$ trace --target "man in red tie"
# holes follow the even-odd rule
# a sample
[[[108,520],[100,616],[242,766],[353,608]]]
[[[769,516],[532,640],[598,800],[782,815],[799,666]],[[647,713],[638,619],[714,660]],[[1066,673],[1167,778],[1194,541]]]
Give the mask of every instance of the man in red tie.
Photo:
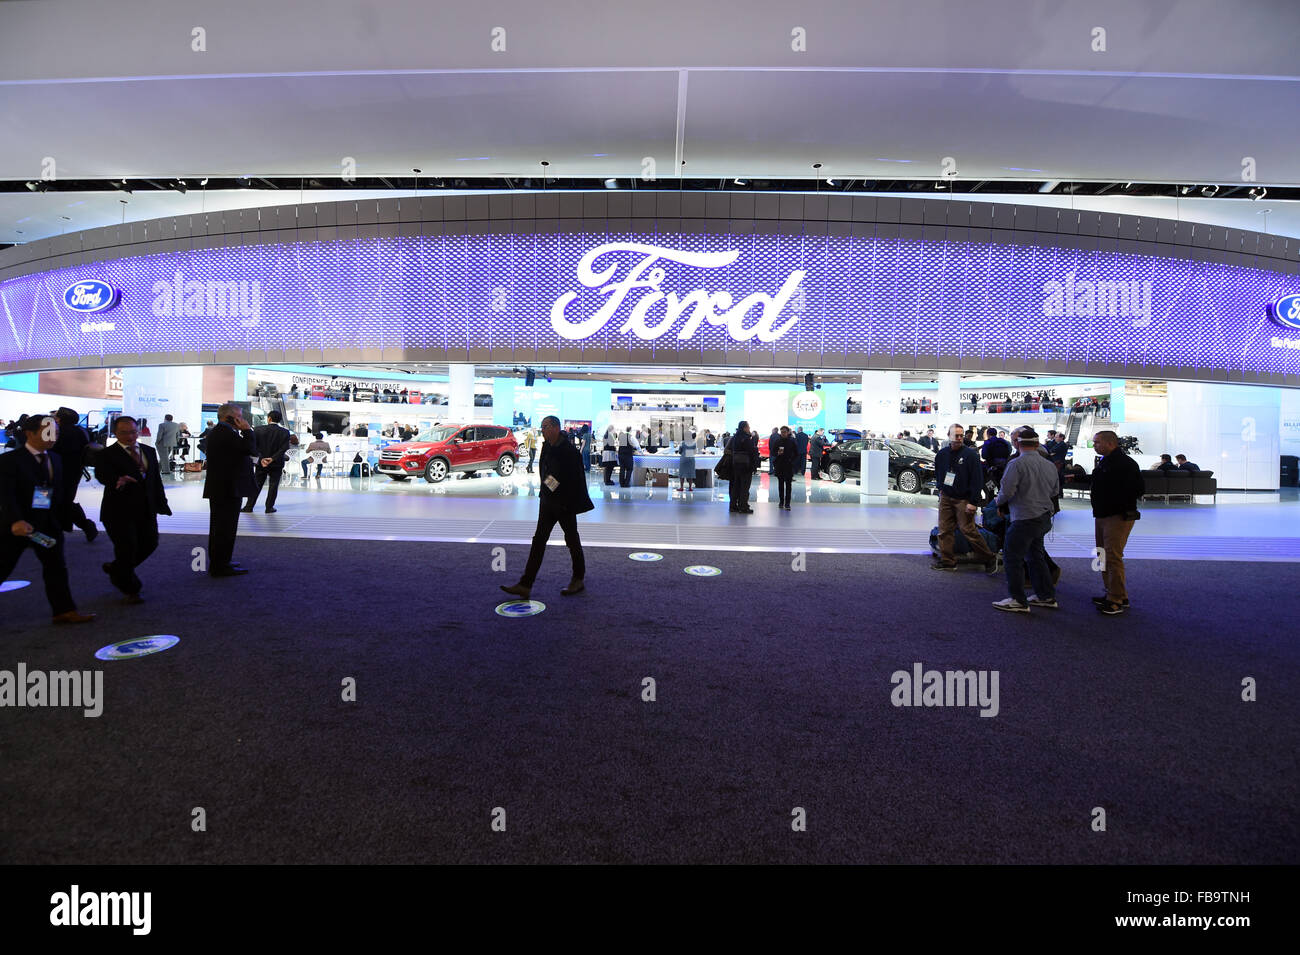
[[[55,623],[84,623],[94,619],[95,614],[78,612],[72,599],[64,553],[63,530],[72,526],[65,498],[61,457],[50,452],[58,437],[58,426],[54,416],[32,415],[21,419],[18,435],[26,444],[0,456],[0,581],[8,579],[23,552],[30,547],[42,564],[44,585]]]
[[[138,443],[139,432],[136,420],[128,416],[119,416],[114,423],[114,432],[117,442],[101,452],[96,461],[95,477],[104,487],[100,519],[114,545],[114,561],[101,565],[114,585],[125,594],[123,603],[136,604],[143,602],[140,592],[142,583],[134,570],[156,550],[159,541],[157,514],[172,515],[162,483],[158,455],[153,448]]]

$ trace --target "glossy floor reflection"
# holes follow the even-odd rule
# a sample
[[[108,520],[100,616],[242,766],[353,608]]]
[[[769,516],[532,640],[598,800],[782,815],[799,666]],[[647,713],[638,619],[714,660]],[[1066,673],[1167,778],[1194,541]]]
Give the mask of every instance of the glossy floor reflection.
[[[588,482],[595,509],[581,519],[584,542],[602,546],[885,553],[925,553],[936,518],[934,496],[891,493],[882,498],[864,496],[856,485],[795,480],[791,512],[776,506],[777,488],[766,473],[756,477],[751,491],[753,515],[729,514],[727,485],[680,492],[676,486],[605,487],[602,473],[593,471]],[[265,495],[255,513],[241,518],[240,534],[341,539],[522,542],[530,539],[537,512],[538,476],[521,470],[506,479],[491,473],[430,484],[420,480],[396,482],[382,476],[359,478],[328,474],[304,480],[297,473],[282,484],[275,515],[264,514]],[[1145,503],[1128,551],[1132,558],[1262,560],[1300,560],[1300,538],[1296,533],[1300,497],[1294,488],[1275,494],[1224,496],[1218,505]],[[159,522],[163,533],[207,533],[207,506],[201,495],[202,475],[170,478],[167,489],[175,515]],[[1063,556],[1089,556],[1093,545],[1093,524],[1088,500],[1068,497],[1056,519],[1048,549]],[[91,516],[97,515],[98,486],[84,484],[78,498]]]

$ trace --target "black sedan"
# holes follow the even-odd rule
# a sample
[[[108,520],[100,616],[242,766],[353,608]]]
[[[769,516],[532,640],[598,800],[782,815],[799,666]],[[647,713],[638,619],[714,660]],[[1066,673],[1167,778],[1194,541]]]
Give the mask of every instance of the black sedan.
[[[841,442],[830,449],[824,458],[823,467],[831,481],[842,482],[848,477],[861,475],[861,454],[863,450],[884,450],[890,454],[889,468],[891,485],[903,493],[918,493],[928,485],[933,486],[935,476],[934,467],[935,454],[917,443],[899,439],[891,440],[869,438]]]

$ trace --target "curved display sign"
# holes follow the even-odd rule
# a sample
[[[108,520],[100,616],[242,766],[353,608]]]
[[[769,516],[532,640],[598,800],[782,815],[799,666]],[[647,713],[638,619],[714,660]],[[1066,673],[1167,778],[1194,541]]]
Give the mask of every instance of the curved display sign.
[[[642,360],[710,364],[956,367],[1039,361],[1080,373],[1124,364],[1182,370],[1300,374],[1300,353],[1272,341],[1260,311],[1272,301],[1279,324],[1300,328],[1293,276],[1239,265],[1093,250],[883,237],[746,234],[624,234],[523,233],[400,237],[224,247],[157,254],[23,276],[0,284],[0,363],[78,362],[123,365],[134,355],[157,357],[186,352],[301,356],[303,352],[350,351],[399,360],[406,351],[445,352],[450,361],[581,354],[583,362]],[[111,323],[94,319],[115,304]]]

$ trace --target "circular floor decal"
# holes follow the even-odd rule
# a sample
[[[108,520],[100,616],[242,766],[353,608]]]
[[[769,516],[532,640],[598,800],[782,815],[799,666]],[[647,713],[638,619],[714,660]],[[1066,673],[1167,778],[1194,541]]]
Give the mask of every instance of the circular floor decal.
[[[721,575],[722,571],[718,568],[706,565],[692,565],[685,568],[684,572],[689,575],[704,577],[709,577]]]
[[[25,587],[30,586],[30,581],[20,580],[9,580],[0,584],[0,593],[8,592],[20,589]]]
[[[507,617],[526,617],[538,614],[546,609],[545,603],[535,600],[517,600],[496,605],[495,612],[499,615]]]
[[[109,645],[95,652],[95,658],[103,660],[121,660],[137,658],[170,649],[179,643],[179,637],[172,635],[155,635],[121,642]]]
[[[663,555],[650,552],[636,552],[629,555],[629,559],[646,562],[655,561],[663,560]]]

